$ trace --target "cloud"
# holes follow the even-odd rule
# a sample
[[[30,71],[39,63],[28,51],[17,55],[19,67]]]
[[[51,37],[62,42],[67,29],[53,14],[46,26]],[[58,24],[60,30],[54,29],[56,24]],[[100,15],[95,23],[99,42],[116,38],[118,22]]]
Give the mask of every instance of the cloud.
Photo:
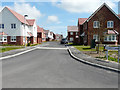
[[[105,2],[112,8],[116,7],[115,6],[115,3],[113,2],[117,2],[120,0],[91,0],[93,1],[89,0],[81,0],[83,1],[79,0],[62,0],[59,2],[52,2],[52,4],[69,12],[74,13],[92,13],[99,7],[100,7],[101,4]]]
[[[58,18],[57,16],[53,15],[52,16],[48,16],[47,21],[48,23],[53,22],[53,23],[56,22],[57,24],[61,23]]]
[[[28,16],[28,18],[37,19],[43,16],[43,14],[41,14],[41,12],[34,6],[29,5],[31,4],[25,3],[14,3],[14,5],[12,6],[10,6],[10,8],[22,15],[23,15],[27,14]]]

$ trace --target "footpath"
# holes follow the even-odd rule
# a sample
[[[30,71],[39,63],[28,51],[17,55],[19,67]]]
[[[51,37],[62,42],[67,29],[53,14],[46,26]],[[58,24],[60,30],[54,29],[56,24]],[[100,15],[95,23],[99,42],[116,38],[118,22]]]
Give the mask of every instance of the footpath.
[[[71,57],[72,57],[78,61],[82,62],[83,63],[88,64],[93,66],[102,68],[110,70],[117,72],[119,72],[120,74],[119,66],[120,64],[119,64],[115,62],[108,61],[99,59],[98,58],[94,58],[83,53],[77,49],[72,46],[68,46],[68,51]]]

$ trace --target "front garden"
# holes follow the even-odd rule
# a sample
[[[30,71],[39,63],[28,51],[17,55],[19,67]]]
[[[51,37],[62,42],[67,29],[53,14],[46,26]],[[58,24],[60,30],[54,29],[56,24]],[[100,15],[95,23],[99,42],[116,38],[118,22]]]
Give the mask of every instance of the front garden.
[[[71,44],[68,44],[73,46],[80,51],[84,52],[83,53],[93,57],[98,58],[105,60],[107,60],[106,55],[106,53],[104,49],[104,45],[100,45],[99,49],[99,53],[98,53],[96,48],[92,49],[91,50],[90,46],[78,45],[74,45],[70,43]],[[118,62],[118,51],[110,51],[112,50],[108,51],[108,59],[109,61],[113,61]]]

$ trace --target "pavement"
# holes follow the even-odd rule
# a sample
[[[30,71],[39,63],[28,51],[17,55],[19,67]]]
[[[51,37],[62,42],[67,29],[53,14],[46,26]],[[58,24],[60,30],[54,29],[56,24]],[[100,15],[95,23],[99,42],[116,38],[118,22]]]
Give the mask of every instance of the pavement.
[[[100,68],[94,67],[90,65],[85,64],[78,61],[77,61],[70,56],[65,46],[60,44],[59,42],[48,42],[41,45],[36,46],[37,49],[31,51],[27,53],[11,58],[2,60],[1,63],[2,61],[2,87],[5,88],[118,88],[119,84],[119,80],[118,73],[107,70]],[[39,48],[39,47],[43,47],[44,49]]]
[[[76,58],[77,60],[84,62],[84,63],[90,64],[94,66],[100,67],[105,69],[109,69],[109,70],[117,71],[120,72],[119,70],[119,64],[115,62],[107,61],[106,60],[102,60],[102,59],[94,58],[90,56],[83,53],[84,53],[75,48],[73,46],[69,46],[69,50],[71,55],[73,55],[74,58]],[[78,57],[76,58],[76,57]],[[78,58],[78,59],[77,59]]]

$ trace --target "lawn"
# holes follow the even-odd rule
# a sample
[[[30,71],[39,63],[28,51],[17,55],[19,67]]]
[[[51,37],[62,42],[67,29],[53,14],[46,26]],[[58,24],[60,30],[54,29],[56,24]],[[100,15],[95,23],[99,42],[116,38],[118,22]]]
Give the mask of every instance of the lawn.
[[[22,47],[7,47],[3,48],[0,48],[0,52],[4,52],[12,50],[24,48]]]
[[[76,45],[71,45],[73,46],[80,51],[83,51],[84,53],[93,57],[102,59],[106,60],[106,54],[104,50],[103,52],[104,48],[105,47],[100,47],[99,51],[100,49],[100,53],[99,54],[95,53],[93,53],[92,52],[97,50],[95,49],[91,49],[90,46]],[[109,54],[108,60],[118,62],[118,51],[110,51],[108,52]],[[91,53],[90,53],[90,52],[91,52]]]
[[[94,49],[89,48],[91,47],[89,46],[77,45],[73,45],[74,47],[81,51],[96,51],[95,47]],[[98,50],[103,51],[103,47],[99,47],[101,48]]]

